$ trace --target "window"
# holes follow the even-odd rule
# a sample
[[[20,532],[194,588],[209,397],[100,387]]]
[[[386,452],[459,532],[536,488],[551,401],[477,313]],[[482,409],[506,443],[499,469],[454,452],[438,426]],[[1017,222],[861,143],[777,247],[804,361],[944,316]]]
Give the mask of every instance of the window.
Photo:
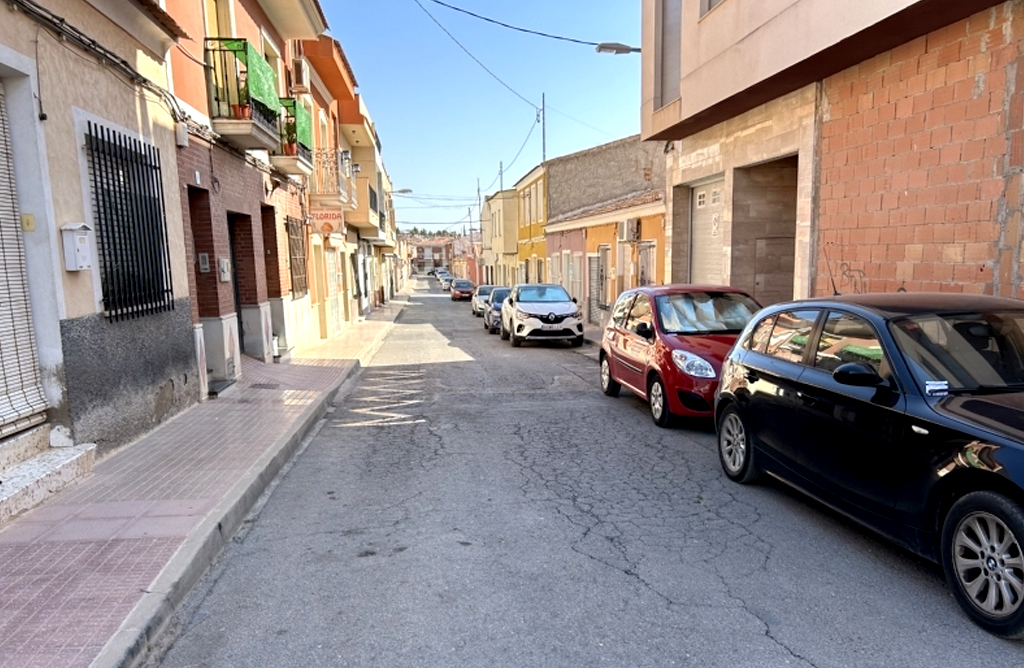
[[[723,0],[701,0],[701,14],[702,16],[710,11],[723,2]]]
[[[641,323],[645,323],[650,327],[652,323],[652,310],[651,303],[648,297],[639,293],[627,320],[626,329],[636,332],[638,327]]]
[[[766,318],[759,322],[754,328],[744,344],[745,348],[752,351],[764,353],[772,331],[775,321],[775,315]]]
[[[286,224],[288,232],[292,287],[292,294],[294,300],[304,297],[308,291],[306,267],[306,237],[303,221],[288,216]]]
[[[780,313],[777,318],[769,341],[766,350],[766,354],[791,362],[801,363],[816,320],[819,314],[819,310],[805,310]]]
[[[628,293],[621,296],[615,304],[612,315],[612,319],[616,325],[623,326],[633,300],[634,294],[632,293]]]
[[[704,208],[707,203],[707,195],[706,191],[701,191],[697,193],[697,200],[696,204],[697,208]]]
[[[159,149],[90,122],[86,137],[88,152],[104,308],[110,321],[128,319],[173,309],[173,296],[168,247]]]
[[[881,376],[884,364],[884,357],[881,345],[873,329],[866,321],[853,315],[832,311],[825,320],[815,356],[814,366],[829,372],[833,371],[842,364],[849,362],[861,362],[869,365]]]
[[[711,192],[711,204],[714,205],[720,204],[721,200],[721,192],[717,189],[713,189]]]

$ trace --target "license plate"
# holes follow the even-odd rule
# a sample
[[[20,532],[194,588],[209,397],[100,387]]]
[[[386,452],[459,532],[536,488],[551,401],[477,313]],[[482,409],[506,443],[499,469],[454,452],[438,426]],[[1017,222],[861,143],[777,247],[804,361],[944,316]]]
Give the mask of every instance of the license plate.
[[[560,325],[550,324],[543,324],[541,327],[542,330],[547,331],[553,331],[562,329]]]

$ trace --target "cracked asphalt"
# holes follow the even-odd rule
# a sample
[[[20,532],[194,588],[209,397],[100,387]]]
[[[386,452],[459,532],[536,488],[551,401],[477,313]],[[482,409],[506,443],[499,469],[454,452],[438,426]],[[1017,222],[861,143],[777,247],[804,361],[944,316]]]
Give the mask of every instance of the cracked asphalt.
[[[779,484],[735,485],[720,472],[711,424],[685,423],[667,431],[654,426],[643,402],[624,394],[615,400],[600,393],[595,348],[528,344],[517,350],[484,330],[465,302],[453,304],[432,279],[422,279],[383,347],[268,494],[258,512],[193,595],[177,620],[178,637],[160,665],[170,668],[275,666],[500,667],[650,666],[863,668],[867,667],[1024,666],[1024,645],[995,639],[970,624],[947,592],[940,570]]]

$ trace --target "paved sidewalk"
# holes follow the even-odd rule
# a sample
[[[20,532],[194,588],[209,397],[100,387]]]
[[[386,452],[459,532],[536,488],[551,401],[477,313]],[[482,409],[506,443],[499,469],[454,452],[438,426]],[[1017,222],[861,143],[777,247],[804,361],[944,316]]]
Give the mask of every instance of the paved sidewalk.
[[[374,354],[409,299],[402,295],[338,337],[295,356],[290,364],[264,364],[243,356],[242,380],[223,394],[185,411],[144,437],[97,463],[91,476],[67,488],[0,531],[0,668],[117,668],[131,666],[237,530],[253,505],[323,414],[342,383]]]

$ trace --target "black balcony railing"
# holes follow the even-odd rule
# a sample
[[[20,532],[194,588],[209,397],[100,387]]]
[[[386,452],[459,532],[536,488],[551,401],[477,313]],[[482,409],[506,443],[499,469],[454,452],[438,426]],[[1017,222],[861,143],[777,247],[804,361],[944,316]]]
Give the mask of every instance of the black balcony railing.
[[[211,119],[251,120],[277,135],[279,111],[269,103],[270,97],[264,92],[276,86],[276,81],[270,66],[242,39],[215,38],[205,40],[205,52],[208,93]]]

